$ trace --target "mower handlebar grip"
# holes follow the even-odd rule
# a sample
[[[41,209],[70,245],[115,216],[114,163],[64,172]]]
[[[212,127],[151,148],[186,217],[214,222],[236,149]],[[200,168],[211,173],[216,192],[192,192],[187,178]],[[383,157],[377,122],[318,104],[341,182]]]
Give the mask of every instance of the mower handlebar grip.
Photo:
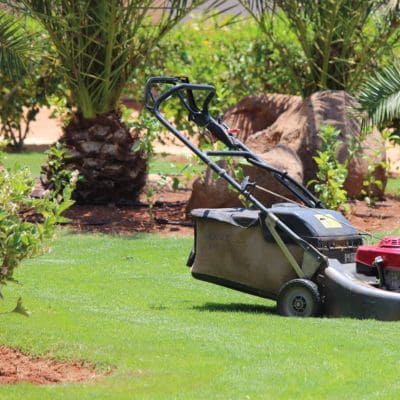
[[[145,87],[145,107],[150,110],[153,110],[155,104],[157,100],[152,93],[152,89],[154,85],[161,84],[165,84],[176,85],[183,82],[187,83],[189,82],[188,78],[184,77],[152,77],[147,80]],[[153,105],[150,105],[152,101]]]
[[[189,119],[199,126],[207,128],[215,137],[229,147],[233,145],[232,140],[223,124],[219,123],[215,119],[211,117],[208,111],[208,106],[215,94],[215,87],[211,85],[201,84],[190,84],[188,77],[150,77],[146,83],[145,92],[145,107],[160,118],[160,105],[176,93],[189,113]],[[204,101],[201,110],[197,105],[192,91],[209,91]],[[168,84],[174,86],[155,97],[152,91],[153,86],[160,84]],[[186,93],[183,96],[182,92]]]

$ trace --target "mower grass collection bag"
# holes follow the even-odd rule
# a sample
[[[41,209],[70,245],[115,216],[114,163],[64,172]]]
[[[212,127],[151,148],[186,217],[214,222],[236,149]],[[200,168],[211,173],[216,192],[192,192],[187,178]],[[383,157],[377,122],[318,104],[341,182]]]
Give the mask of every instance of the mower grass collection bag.
[[[188,262],[193,276],[195,278],[267,298],[276,299],[283,284],[298,277],[295,271],[270,233],[263,220],[263,214],[257,210],[241,209],[199,209],[191,211],[192,216],[195,222],[195,239],[194,250]],[[330,258],[345,259],[349,261],[354,258],[355,250],[361,243],[361,238],[353,227],[343,224],[346,220],[338,213],[328,210],[315,210],[286,205],[274,207],[270,210],[309,242]],[[282,234],[283,238],[288,249],[299,265],[302,265],[304,252],[301,247]]]

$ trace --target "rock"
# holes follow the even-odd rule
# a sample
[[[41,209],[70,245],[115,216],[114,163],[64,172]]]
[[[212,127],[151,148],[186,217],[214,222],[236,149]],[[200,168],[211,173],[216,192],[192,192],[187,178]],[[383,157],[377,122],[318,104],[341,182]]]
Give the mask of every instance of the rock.
[[[316,93],[289,108],[278,117],[272,125],[261,131],[250,135],[246,143],[251,149],[258,153],[262,153],[271,149],[278,144],[284,144],[294,150],[303,162],[304,181],[307,182],[315,178],[317,168],[313,158],[320,147],[321,141],[318,136],[321,125],[332,125],[341,131],[340,138],[342,142],[338,152],[338,159],[343,163],[347,157],[348,137],[359,137],[360,131],[359,121],[355,115],[351,115],[351,108],[356,104],[355,99],[344,91],[325,91]],[[351,197],[359,195],[364,181],[367,175],[368,164],[378,164],[386,160],[386,155],[384,143],[379,132],[377,131],[365,140],[367,141],[363,144],[363,150],[360,156],[349,164],[349,172],[345,187]],[[386,185],[386,176],[382,168],[377,168],[376,176]],[[383,196],[384,185],[382,189],[375,188],[375,194]]]
[[[349,165],[349,172],[344,185],[349,197],[359,197],[362,190],[366,189],[363,184],[369,173],[368,169],[371,164],[376,166],[372,174],[375,179],[381,182],[382,188],[375,185],[371,186],[369,194],[382,198],[384,194],[384,190],[387,183],[387,172],[384,166],[386,162],[386,152],[384,139],[378,130],[374,129],[366,138],[362,144],[362,157],[358,157],[352,160]],[[339,154],[339,159],[345,159],[345,155]],[[345,147],[342,151],[346,151]]]
[[[186,213],[195,208],[209,208],[238,207],[242,206],[237,193],[228,187],[227,182],[221,178],[215,179],[212,170],[208,167],[204,178],[199,178],[194,182],[191,196],[186,209]],[[303,173],[301,160],[298,157],[288,146],[278,145],[272,150],[261,155],[262,159],[271,165],[278,169],[285,170],[295,179],[301,183],[303,180]],[[291,199],[295,199],[291,194],[268,173],[252,165],[243,165],[243,176],[249,176],[251,182],[256,181],[258,185]],[[255,193],[259,199],[267,206],[271,206],[273,203],[285,201],[273,195],[257,190]],[[221,162],[221,166],[228,170],[226,162]]]
[[[291,108],[303,102],[300,96],[294,96],[278,94],[265,94],[257,96],[254,95],[244,98],[236,105],[228,109],[224,115],[224,120],[230,128],[240,129],[238,136],[241,141],[246,141],[249,135],[267,128],[274,123],[281,114]]]
[[[338,158],[342,163],[348,158],[349,137],[359,137],[360,127],[358,118],[351,112],[351,108],[356,105],[355,99],[344,91],[326,91],[316,93],[303,100],[296,96],[273,95],[251,96],[244,99],[235,106],[230,108],[225,115],[225,121],[230,127],[242,129],[238,137],[266,161],[281,170],[288,170],[289,174],[301,182],[307,182],[315,178],[317,168],[313,158],[321,145],[318,133],[322,125],[332,125],[341,131],[340,139],[342,143],[338,150]],[[348,176],[344,186],[350,197],[359,196],[365,179],[368,175],[368,166],[372,164],[381,165],[385,160],[385,144],[379,132],[375,131],[362,143],[362,154],[350,162]],[[188,211],[194,208],[232,207],[241,205],[237,195],[229,189],[222,179],[215,180],[211,171],[207,170],[205,177],[194,182],[192,195],[187,206]],[[255,171],[253,167],[243,166],[244,174],[250,176],[251,180],[256,179],[260,185],[282,194],[282,191],[271,177]],[[383,188],[373,187],[372,192],[381,198],[387,180],[384,168],[379,165],[373,175],[382,182]],[[267,206],[278,200],[265,193],[259,193],[260,198]]]

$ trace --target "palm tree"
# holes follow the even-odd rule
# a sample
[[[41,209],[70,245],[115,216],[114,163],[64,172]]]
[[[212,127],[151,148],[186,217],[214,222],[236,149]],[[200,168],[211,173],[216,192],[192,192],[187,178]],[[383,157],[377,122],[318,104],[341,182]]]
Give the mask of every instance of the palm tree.
[[[69,150],[72,157],[68,159],[67,168],[78,169],[83,179],[79,184],[75,193],[76,200],[82,203],[104,203],[115,202],[124,203],[134,201],[145,183],[147,165],[144,153],[132,151],[138,136],[132,136],[127,127],[121,120],[119,105],[122,90],[133,75],[137,66],[164,35],[189,12],[199,5],[203,0],[65,0],[15,0],[7,3],[31,15],[40,22],[48,34],[56,49],[69,91],[69,100],[75,109],[70,121],[64,128],[64,133],[61,140]],[[146,76],[140,77],[144,84]]]
[[[268,41],[272,42],[279,54],[282,65],[286,66],[298,88],[300,94],[307,96],[319,90],[346,90],[350,92],[356,91],[366,72],[377,64],[394,46],[400,37],[398,0],[242,0],[238,0],[257,21]]]
[[[380,127],[394,127],[398,131],[400,127],[400,64],[398,62],[385,68],[371,77],[362,85],[358,98],[361,108],[366,114],[366,123],[376,125]]]

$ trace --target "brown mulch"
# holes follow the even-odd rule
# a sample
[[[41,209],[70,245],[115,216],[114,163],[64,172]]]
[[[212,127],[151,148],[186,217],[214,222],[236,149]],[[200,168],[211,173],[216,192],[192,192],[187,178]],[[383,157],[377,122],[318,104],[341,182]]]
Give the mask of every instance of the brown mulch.
[[[74,206],[65,214],[70,220],[69,226],[74,231],[107,233],[130,234],[145,232],[158,233],[168,235],[189,235],[193,233],[192,221],[186,215],[185,211],[186,203],[190,195],[190,191],[180,191],[164,190],[157,195],[157,201],[151,209],[145,204],[132,207],[100,206]],[[384,201],[380,201],[370,208],[365,201],[355,200],[349,203],[350,209],[346,216],[357,229],[368,232],[386,231],[400,228],[400,198],[388,197]]]
[[[353,225],[358,229],[368,232],[388,231],[400,228],[400,198],[391,196],[389,196],[383,201],[379,201],[372,207],[368,207],[365,201],[358,200],[350,202],[350,211],[346,216]]]
[[[33,357],[29,355],[13,349],[4,346],[0,346],[0,384],[12,384],[26,382],[43,385],[46,384],[53,384],[86,381],[98,377],[99,375],[94,368],[83,362],[65,362],[57,361],[44,357]]]
[[[126,206],[122,207],[112,206],[97,206],[75,205],[68,210],[64,215],[70,220],[67,226],[75,231],[121,234],[128,235],[138,233],[158,233],[168,235],[189,235],[193,233],[192,220],[186,218],[185,211],[187,199],[189,198],[190,192],[186,190],[172,191],[164,190],[157,195],[157,200],[151,208],[145,203],[145,199],[140,199],[144,202],[136,206]]]

